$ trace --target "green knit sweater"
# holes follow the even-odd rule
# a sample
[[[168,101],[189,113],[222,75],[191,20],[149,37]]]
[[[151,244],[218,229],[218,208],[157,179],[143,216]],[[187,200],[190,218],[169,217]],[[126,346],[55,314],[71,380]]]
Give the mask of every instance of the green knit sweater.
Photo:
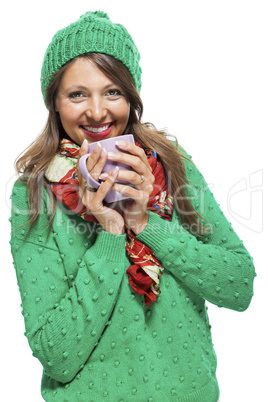
[[[220,306],[240,311],[247,309],[253,294],[254,267],[251,258],[220,209],[199,171],[190,161],[185,160],[187,177],[191,182],[188,191],[194,206],[212,227],[212,233],[199,240],[185,229],[174,210],[172,222],[168,222],[151,212],[148,225],[138,238],[152,249],[165,270],[161,278],[161,294],[149,308],[145,306],[143,297],[134,293],[128,282],[126,271],[130,264],[125,251],[125,235],[116,235],[106,232],[93,223],[86,222],[58,203],[51,231],[45,225],[48,220],[45,205],[28,238],[26,224],[28,217],[28,210],[25,186],[17,181],[12,193],[12,233],[11,246],[21,297],[27,337],[34,356],[38,358],[44,368],[42,382],[42,396],[47,401],[63,402],[90,401],[152,401],[217,402],[219,391],[216,376],[216,358],[213,348],[205,300]]]

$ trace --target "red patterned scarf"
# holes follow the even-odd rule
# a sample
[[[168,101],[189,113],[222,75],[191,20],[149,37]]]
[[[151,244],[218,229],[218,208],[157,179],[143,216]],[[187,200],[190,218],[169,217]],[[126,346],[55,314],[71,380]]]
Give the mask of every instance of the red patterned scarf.
[[[87,208],[83,205],[78,192],[79,184],[76,166],[80,147],[70,141],[63,139],[60,144],[58,151],[47,169],[45,176],[51,183],[52,190],[58,200],[81,217],[87,221],[96,222],[96,220]],[[152,250],[137,239],[132,231],[128,228],[126,228],[127,237],[126,246],[127,255],[132,264],[127,270],[130,285],[135,292],[140,295],[144,295],[145,304],[149,307],[152,302],[156,301],[156,295],[160,294],[160,288],[159,284],[160,278],[163,272],[163,267],[156,258]],[[165,178],[164,171],[161,161],[157,158],[157,154],[153,150],[145,149],[148,160],[155,178],[154,188],[149,201],[147,209],[161,216],[162,219],[171,221],[173,210],[173,196],[167,193],[167,186]],[[137,147],[141,145],[136,142]]]

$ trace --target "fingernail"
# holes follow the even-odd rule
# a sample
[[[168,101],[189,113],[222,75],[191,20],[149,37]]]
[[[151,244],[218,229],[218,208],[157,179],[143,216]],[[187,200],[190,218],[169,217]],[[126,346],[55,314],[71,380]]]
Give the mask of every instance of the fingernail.
[[[119,170],[119,168],[120,167],[116,166],[112,173],[114,177],[115,176],[116,176]]]
[[[88,142],[85,138],[81,146],[81,150],[86,151],[88,150]]]
[[[102,147],[100,143],[98,142],[97,142],[96,146],[97,147],[93,148],[97,150],[95,151],[99,151]]]
[[[101,180],[108,177],[109,176],[108,173],[102,173],[99,177],[100,181]]]
[[[116,140],[116,145],[117,145],[123,148],[127,145],[125,141],[119,140],[117,142]]]
[[[101,153],[101,157],[104,158],[107,152],[105,148],[103,148]]]
[[[108,158],[113,159],[115,155],[114,154],[113,152],[108,152]]]

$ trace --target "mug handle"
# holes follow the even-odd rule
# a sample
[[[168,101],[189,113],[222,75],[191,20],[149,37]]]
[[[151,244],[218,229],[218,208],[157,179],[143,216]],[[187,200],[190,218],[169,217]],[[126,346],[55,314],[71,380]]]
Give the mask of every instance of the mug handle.
[[[101,184],[94,179],[93,178],[88,171],[86,164],[88,157],[89,159],[90,154],[85,154],[87,155],[82,156],[79,161],[79,167],[82,175],[87,182],[92,186],[97,189],[99,188]]]

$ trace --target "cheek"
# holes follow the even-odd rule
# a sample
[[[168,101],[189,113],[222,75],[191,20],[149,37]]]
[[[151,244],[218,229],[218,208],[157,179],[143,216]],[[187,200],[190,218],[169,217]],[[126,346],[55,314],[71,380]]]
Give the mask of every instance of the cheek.
[[[125,101],[121,103],[117,109],[117,114],[118,118],[123,121],[123,122],[128,121],[129,118],[130,108],[129,104]]]
[[[80,112],[79,108],[76,108],[71,105],[66,105],[63,107],[59,107],[58,110],[62,123],[68,124],[72,124],[76,123],[81,113]]]

